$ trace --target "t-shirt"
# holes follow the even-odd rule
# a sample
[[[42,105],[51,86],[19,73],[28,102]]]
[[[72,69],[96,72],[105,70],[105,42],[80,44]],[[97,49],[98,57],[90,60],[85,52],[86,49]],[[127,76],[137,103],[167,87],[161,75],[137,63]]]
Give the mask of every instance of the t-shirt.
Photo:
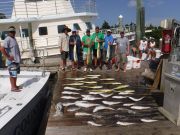
[[[99,32],[100,33],[94,33],[92,36],[92,38],[95,44],[94,47],[94,49],[97,49],[98,47],[97,37],[99,40],[104,40],[104,34]],[[100,42],[100,49],[104,48],[103,47],[103,42]]]
[[[60,35],[58,43],[61,48],[62,46],[62,50],[68,52],[69,50],[69,35],[67,35],[64,33]]]
[[[9,56],[13,56],[14,58],[13,62],[18,63],[22,62],[21,61],[20,50],[17,42],[16,39],[9,36],[7,36],[4,41],[3,45],[1,45],[5,48],[6,52]],[[7,63],[9,64],[12,62],[8,60]]]
[[[104,47],[107,51],[108,45],[108,44],[110,41],[112,46],[113,44],[113,42],[114,40],[112,35],[107,36],[109,35],[106,35],[104,39],[105,43],[104,42]]]
[[[146,41],[141,40],[140,43],[139,49],[141,50],[145,50],[147,48],[148,42]]]
[[[121,37],[117,39],[117,42],[116,40],[120,53],[126,53],[127,49],[127,47],[129,44],[129,40],[125,37],[121,38]]]
[[[76,43],[77,51],[80,52],[81,44],[81,39],[79,35],[71,35],[69,41],[69,43],[71,42],[75,42],[76,40]],[[74,48],[74,45],[71,45],[69,44],[69,52],[72,52]]]
[[[86,45],[88,45],[93,43],[93,40],[91,36],[89,36],[85,35],[84,37],[83,35],[82,42]],[[83,51],[86,52],[88,52],[88,47],[83,47]],[[92,51],[93,47],[93,45],[91,48]]]

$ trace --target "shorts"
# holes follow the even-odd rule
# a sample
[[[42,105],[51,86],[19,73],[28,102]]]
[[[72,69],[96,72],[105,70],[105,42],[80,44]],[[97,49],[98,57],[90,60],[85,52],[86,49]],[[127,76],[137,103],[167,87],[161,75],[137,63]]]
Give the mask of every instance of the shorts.
[[[97,58],[97,49],[93,49],[93,56]],[[100,58],[104,57],[103,56],[103,49],[100,49]]]
[[[8,69],[10,76],[10,77],[17,78],[17,75],[20,74],[20,64],[18,63],[12,63],[8,65]]]
[[[68,52],[62,51],[60,55],[62,60],[66,60],[68,57]]]
[[[126,53],[120,53],[117,55],[117,59],[118,63],[123,63],[123,64],[128,62],[128,61]]]

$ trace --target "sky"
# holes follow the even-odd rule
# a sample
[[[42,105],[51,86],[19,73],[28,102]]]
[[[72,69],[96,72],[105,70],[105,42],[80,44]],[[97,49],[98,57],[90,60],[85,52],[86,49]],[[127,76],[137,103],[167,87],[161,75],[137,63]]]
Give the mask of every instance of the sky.
[[[136,22],[136,0],[96,0],[97,2],[97,10],[99,14],[99,15],[95,23],[101,26],[104,20],[106,20],[111,25],[117,24],[118,20],[118,16],[121,15],[123,16],[123,20],[124,24],[130,23],[132,22]],[[160,21],[167,18],[174,18],[180,21],[180,0],[142,0],[145,8],[145,15],[146,25],[152,24],[153,25],[159,26],[160,25]]]

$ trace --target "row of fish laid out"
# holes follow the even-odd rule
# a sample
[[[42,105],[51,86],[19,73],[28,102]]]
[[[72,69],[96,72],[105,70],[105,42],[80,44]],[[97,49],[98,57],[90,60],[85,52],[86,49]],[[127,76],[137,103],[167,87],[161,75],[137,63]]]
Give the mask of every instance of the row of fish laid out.
[[[114,109],[110,107],[104,106],[105,105],[110,105],[108,106],[115,105],[122,103],[123,102],[118,102],[106,101],[102,101],[103,105],[95,103],[91,103],[87,101],[75,101],[77,102],[69,103],[63,103],[63,106],[67,107],[70,106],[74,105],[78,107],[85,108],[95,107],[93,111],[94,112],[96,112],[100,110],[114,110]],[[124,103],[123,106],[127,106],[131,108],[131,109],[138,110],[142,110],[149,109],[152,107],[138,106],[133,103],[130,104]]]
[[[111,95],[114,100],[115,99],[123,99],[127,98],[131,100],[132,101],[137,102],[143,100],[145,97],[144,96],[139,98],[135,98],[130,96],[125,96],[119,95],[117,96],[112,96],[112,95],[114,94],[101,94],[103,93],[98,94],[102,97],[98,97],[91,95],[81,95],[81,97],[67,96],[65,95],[79,95],[79,93],[70,91],[63,91],[62,94],[66,94],[61,97],[63,99],[77,99],[82,98],[82,100],[89,101],[87,100],[92,101],[97,100],[101,100],[105,98],[110,97]]]

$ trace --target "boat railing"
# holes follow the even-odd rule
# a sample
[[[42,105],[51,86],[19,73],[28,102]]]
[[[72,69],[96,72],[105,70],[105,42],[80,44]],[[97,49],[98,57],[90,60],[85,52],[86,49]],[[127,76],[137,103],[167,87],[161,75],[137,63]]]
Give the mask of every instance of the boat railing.
[[[0,19],[13,18],[26,18],[37,17],[46,16],[59,15],[63,15],[75,13],[80,13],[85,12],[92,13],[96,13],[96,1],[94,0],[68,0],[70,1],[64,0],[21,0],[6,0],[8,1],[0,2]]]

